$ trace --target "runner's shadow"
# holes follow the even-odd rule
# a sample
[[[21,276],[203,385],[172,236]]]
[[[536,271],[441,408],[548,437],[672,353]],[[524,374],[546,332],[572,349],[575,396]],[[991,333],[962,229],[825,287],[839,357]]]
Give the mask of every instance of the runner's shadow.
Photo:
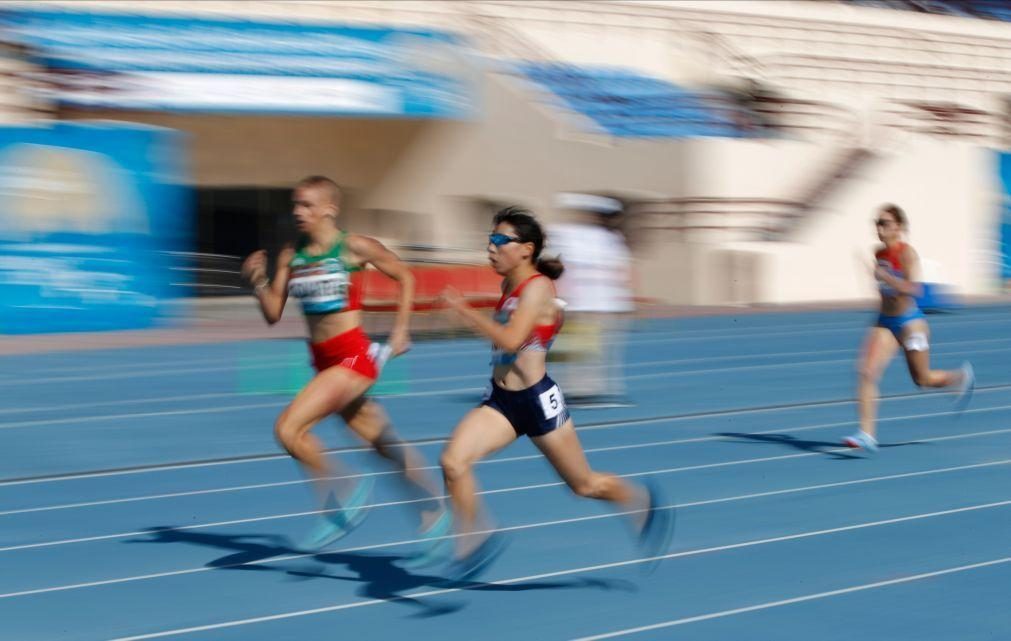
[[[830,442],[801,439],[788,434],[758,434],[723,432],[714,435],[757,443],[779,445],[804,452],[824,454],[828,457],[839,460],[854,460],[863,458],[854,451],[844,450],[841,441]],[[878,446],[883,449],[911,445],[921,445],[921,442],[908,442],[884,444]]]
[[[428,587],[433,591],[450,590],[499,592],[523,592],[533,590],[575,589],[592,589],[634,591],[635,587],[631,582],[607,579],[577,579],[548,581],[544,580],[509,584],[451,580],[434,574],[413,573],[396,564],[405,557],[388,555],[375,555],[344,553],[324,553],[314,557],[315,567],[287,571],[289,575],[313,579],[322,578],[363,582],[363,587],[358,591],[358,595],[371,599],[406,602],[420,605],[419,599],[406,593]],[[432,608],[428,611],[419,612],[418,616],[435,616],[452,612],[464,607],[462,603],[453,605]],[[327,572],[327,566],[344,566],[351,574],[331,574]]]
[[[358,582],[363,584],[356,594],[371,599],[402,603],[420,608],[414,616],[429,617],[445,615],[459,610],[466,604],[460,601],[437,604],[406,592],[428,587],[428,592],[451,590],[506,592],[561,589],[592,589],[634,591],[635,585],[627,581],[603,579],[582,579],[520,582],[508,584],[450,580],[434,574],[415,574],[396,564],[406,557],[397,555],[330,552],[308,553],[291,546],[286,538],[278,535],[248,534],[226,535],[167,527],[156,527],[147,529],[148,539],[129,539],[127,543],[181,543],[229,551],[230,553],[204,564],[209,569],[273,572],[302,579],[328,579]],[[331,566],[343,566],[348,573],[331,573]]]

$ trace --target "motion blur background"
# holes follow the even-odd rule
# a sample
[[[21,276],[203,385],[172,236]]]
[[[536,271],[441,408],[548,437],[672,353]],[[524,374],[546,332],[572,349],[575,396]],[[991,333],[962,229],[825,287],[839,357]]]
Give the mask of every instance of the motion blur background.
[[[628,283],[640,313],[676,308],[870,302],[875,285],[853,257],[876,242],[871,220],[879,203],[896,202],[910,214],[912,242],[924,260],[925,280],[960,299],[1001,295],[1011,276],[1011,6],[1004,2],[943,0],[790,2],[362,1],[336,2],[3,2],[0,15],[0,335],[182,326],[201,318],[260,326],[237,272],[242,257],[262,246],[274,253],[294,236],[288,216],[290,185],[307,174],[325,174],[345,187],[344,227],[380,238],[413,264],[419,277],[418,307],[425,310],[448,282],[480,302],[496,297],[497,279],[485,265],[485,240],[491,213],[503,204],[527,205],[551,225],[564,220],[553,196],[560,191],[610,195],[626,206],[603,223],[628,247],[634,267]],[[374,274],[365,290],[368,307],[379,314],[393,302],[392,284]]]
[[[425,639],[721,639],[941,641],[1011,640],[1011,456],[1011,17],[1011,1],[582,1],[0,1],[0,641],[194,640]],[[522,441],[478,470],[483,496],[514,542],[480,582],[447,582],[440,568],[407,570],[401,562],[418,551],[413,513],[397,475],[346,430],[316,429],[342,478],[376,478],[369,522],[335,547],[310,555],[298,544],[317,519],[306,480],[275,440],[271,424],[312,374],[298,305],[268,328],[238,270],[245,255],[295,241],[289,190],[313,173],[332,177],[346,192],[341,225],[382,240],[408,261],[418,280],[412,351],[388,362],[373,389],[401,435],[434,466],[453,425],[475,405],[488,382],[488,348],[437,305],[449,283],[485,309],[501,294],[485,253],[492,214],[503,205],[529,206],[547,225],[549,248],[568,265],[557,289],[567,303],[565,325],[548,358],[593,467],[657,484],[679,515],[672,550],[652,575],[611,511],[570,497],[533,443]],[[948,392],[916,391],[902,359],[895,359],[881,382],[882,449],[876,458],[842,450],[838,439],[857,428],[854,363],[878,301],[869,269],[878,206],[900,204],[924,267],[924,308],[959,311],[930,316],[932,363],[947,370],[970,358],[980,382],[970,408],[956,412]],[[373,270],[364,273],[365,330],[381,341],[397,298],[394,283]]]

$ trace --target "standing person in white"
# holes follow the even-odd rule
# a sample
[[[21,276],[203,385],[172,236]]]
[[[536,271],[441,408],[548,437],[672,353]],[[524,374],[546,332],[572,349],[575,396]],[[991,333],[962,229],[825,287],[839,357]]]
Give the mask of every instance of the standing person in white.
[[[566,302],[567,324],[557,343],[554,370],[568,392],[569,404],[586,407],[610,406],[628,403],[624,381],[625,334],[634,308],[632,282],[632,259],[623,235],[613,229],[611,223],[624,212],[624,203],[614,198],[582,193],[561,193],[556,196],[556,206],[564,215],[563,222],[548,227],[549,251],[565,260],[566,270],[558,283],[560,298]]]

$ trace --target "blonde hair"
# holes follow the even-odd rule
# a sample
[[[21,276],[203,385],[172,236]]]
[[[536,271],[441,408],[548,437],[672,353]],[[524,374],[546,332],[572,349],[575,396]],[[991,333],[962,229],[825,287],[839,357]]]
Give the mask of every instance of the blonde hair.
[[[296,188],[301,188],[305,187],[322,189],[326,194],[332,204],[340,208],[342,197],[342,191],[335,181],[321,175],[314,175],[302,179],[297,183]]]

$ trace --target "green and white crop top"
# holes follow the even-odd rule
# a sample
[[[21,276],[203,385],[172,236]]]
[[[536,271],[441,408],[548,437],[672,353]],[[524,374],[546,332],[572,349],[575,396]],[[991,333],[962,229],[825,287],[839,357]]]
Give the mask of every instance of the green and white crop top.
[[[288,283],[289,296],[299,299],[305,315],[320,315],[362,309],[361,267],[353,265],[345,259],[347,234],[342,232],[337,242],[328,252],[320,255],[311,255],[306,252],[304,246],[299,247],[289,264],[291,272]]]

